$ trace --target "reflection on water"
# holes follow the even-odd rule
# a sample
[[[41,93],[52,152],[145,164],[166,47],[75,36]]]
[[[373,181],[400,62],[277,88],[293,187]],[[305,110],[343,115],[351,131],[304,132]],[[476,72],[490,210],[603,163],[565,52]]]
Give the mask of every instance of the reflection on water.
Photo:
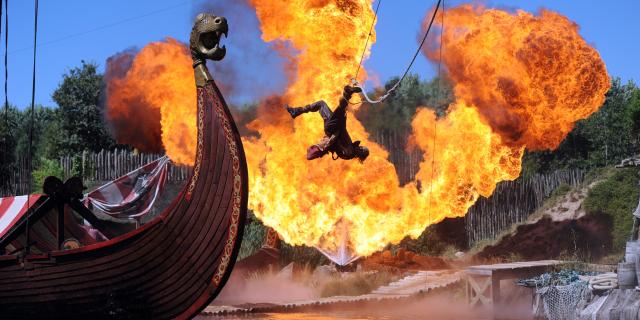
[[[325,314],[327,315],[312,313],[273,313],[269,314],[250,314],[246,316],[240,316],[232,317],[228,316],[224,317],[207,317],[201,319],[213,319],[217,320],[221,319],[230,320],[234,319],[241,320],[296,320],[300,319],[317,320],[357,320],[380,319],[397,319],[399,318],[383,317],[352,317],[350,316],[333,314],[333,315]]]
[[[351,304],[337,304],[310,306],[305,310],[300,309],[290,313],[248,313],[237,315],[213,316],[201,316],[196,319],[203,320],[307,320],[420,320],[424,319],[437,320],[457,320],[490,319],[489,314],[486,310],[470,309],[466,301],[463,290],[459,288],[451,288],[445,291],[431,292],[425,296],[418,296],[397,300],[391,299],[363,301]],[[219,310],[231,310],[222,306],[236,306],[242,308],[262,307],[266,308],[269,304],[250,302],[245,302],[252,299],[257,301],[265,297],[255,297],[244,291],[232,291],[228,291],[225,299],[221,299],[211,306],[210,311]],[[529,294],[524,305],[518,306],[515,302],[509,305],[510,319],[530,319],[531,298]],[[286,288],[279,284],[272,284],[268,286],[253,286],[250,291],[260,292],[262,296],[271,294],[276,297],[289,291],[292,288]],[[234,300],[239,301],[245,300],[241,303],[220,303],[224,300],[229,301]]]
[[[425,319],[438,320],[456,320],[487,319],[488,314],[479,310],[470,311],[466,304],[455,301],[440,299],[436,299],[430,300],[422,299],[413,301],[401,300],[390,302],[381,302],[373,304],[345,307],[341,307],[331,310],[316,310],[307,312],[287,313],[246,314],[237,316],[202,316],[197,319],[203,320],[297,320],[301,319],[308,320],[417,320]],[[522,317],[515,316],[514,319],[523,319],[528,317]]]
[[[401,315],[397,314],[389,315],[373,314],[365,315],[367,310],[362,310],[360,311],[347,312],[345,311],[340,312],[314,313],[278,313],[256,314],[249,314],[241,316],[200,317],[199,319],[206,320],[291,320],[297,320],[301,319],[310,320],[393,320],[403,320],[426,319],[437,319],[433,317],[422,314],[409,314]],[[461,319],[457,317],[451,317],[450,319]],[[446,318],[437,318],[438,319],[448,319]]]

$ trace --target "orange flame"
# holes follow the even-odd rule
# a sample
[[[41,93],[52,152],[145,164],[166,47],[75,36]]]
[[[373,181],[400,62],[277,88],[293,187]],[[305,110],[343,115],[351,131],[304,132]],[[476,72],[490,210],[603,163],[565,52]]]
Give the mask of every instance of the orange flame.
[[[544,10],[537,16],[520,10],[513,14],[500,10],[465,5],[447,11],[445,32],[443,41],[444,49],[443,61],[455,86],[455,95],[459,101],[463,101],[475,107],[495,132],[500,134],[505,144],[516,147],[526,146],[530,150],[555,149],[573,128],[576,121],[587,117],[599,108],[609,87],[609,80],[606,69],[597,52],[580,37],[579,26],[560,14]],[[430,52],[429,57],[436,58],[436,52]]]
[[[598,53],[579,36],[577,26],[562,15],[544,10],[538,17],[522,11],[514,13],[465,5],[447,10],[443,46],[443,63],[453,83],[456,100],[443,118],[437,119],[430,109],[420,108],[413,121],[412,142],[426,154],[415,179],[422,181],[422,193],[412,184],[400,186],[394,167],[383,148],[368,139],[368,133],[351,113],[347,124],[351,137],[370,147],[371,155],[363,165],[357,161],[332,161],[329,156],[313,161],[305,161],[306,148],[324,135],[320,115],[308,114],[291,121],[282,106],[287,101],[294,105],[303,105],[322,99],[335,107],[344,85],[352,77],[373,17],[370,0],[308,0],[270,1],[248,0],[256,10],[265,41],[288,41],[297,51],[292,57],[292,82],[282,97],[264,101],[257,119],[249,125],[259,136],[244,138],[250,177],[250,207],[265,224],[274,228],[288,244],[311,245],[334,251],[345,235],[353,251],[366,256],[391,243],[397,243],[407,236],[418,237],[426,227],[447,217],[462,217],[479,196],[490,196],[498,182],[517,178],[520,172],[523,151],[555,148],[572,128],[575,122],[595,112],[602,103],[609,86],[609,77]],[[152,44],[141,51],[126,77],[125,95],[143,95],[162,111],[163,144],[170,158],[182,163],[191,163],[194,154],[195,122],[193,75],[185,48],[174,41]],[[434,61],[437,52],[425,52]],[[348,228],[348,235],[339,230],[345,224]]]
[[[192,164],[195,156],[196,136],[196,112],[193,108],[196,104],[196,92],[191,59],[187,46],[169,37],[166,41],[150,43],[141,50],[134,59],[131,66],[122,77],[107,79],[107,118],[111,121],[124,118],[130,122],[129,126],[136,127],[143,132],[152,130],[151,125],[146,122],[146,118],[152,116],[157,119],[159,115],[162,130],[161,137],[166,154],[175,162],[181,164]],[[134,144],[139,137],[135,136],[117,140],[121,143]],[[132,107],[145,109],[132,111]]]
[[[347,223],[349,246],[357,253],[367,255],[408,236],[418,237],[428,225],[446,218],[463,216],[480,195],[489,196],[499,181],[515,179],[520,173],[522,156],[525,146],[532,149],[555,148],[572,128],[574,123],[594,112],[602,103],[610,81],[598,53],[579,36],[577,26],[566,18],[548,11],[536,16],[520,11],[514,14],[503,11],[462,6],[446,12],[447,25],[444,31],[444,64],[453,82],[457,101],[450,106],[448,116],[438,120],[434,149],[435,115],[428,109],[420,109],[412,123],[414,133],[411,140],[426,153],[416,178],[423,182],[425,192],[419,193],[413,184],[400,187],[393,165],[387,160],[387,152],[371,141],[361,124],[351,114],[348,123],[351,136],[371,148],[371,157],[363,164],[353,161],[333,161],[327,158],[310,162],[304,160],[305,147],[322,137],[322,122],[318,116],[308,115],[298,118],[292,125],[258,120],[252,125],[261,137],[244,139],[250,156],[250,205],[265,224],[276,229],[285,241],[292,244],[316,245],[334,251],[341,240],[339,223]],[[296,77],[285,95],[294,105],[303,105],[323,98],[335,105],[342,86],[348,82],[373,16],[370,1],[304,1],[272,2],[251,0],[260,21],[264,41],[287,40],[298,50]],[[435,153],[433,176],[431,165]]]

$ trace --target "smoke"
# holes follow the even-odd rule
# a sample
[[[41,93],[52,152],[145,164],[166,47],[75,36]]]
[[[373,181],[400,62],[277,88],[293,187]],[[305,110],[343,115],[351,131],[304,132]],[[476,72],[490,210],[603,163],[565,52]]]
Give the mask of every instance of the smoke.
[[[195,134],[189,128],[195,104],[195,89],[192,94],[193,80],[188,49],[184,43],[171,39],[151,43],[140,49],[127,49],[108,58],[104,80],[105,94],[103,101],[106,119],[118,143],[131,145],[143,152],[161,152],[174,153],[172,160],[187,164],[193,155],[190,136]],[[260,37],[260,29],[254,10],[243,1],[228,2],[205,2],[195,8],[193,18],[202,11],[226,17],[230,25],[230,36],[222,42],[228,47],[224,63],[209,63],[209,68],[219,87],[232,106],[234,113],[253,118],[256,114],[251,109],[241,108],[246,104],[275,99],[273,94],[283,91],[286,84],[294,75],[295,68],[291,62],[293,52],[285,42],[277,41],[267,44]],[[253,119],[245,119],[243,123],[248,123]],[[190,30],[185,30],[185,38]]]
[[[317,298],[312,288],[310,288],[276,273],[270,272],[250,274],[245,278],[244,273],[234,272],[228,282],[214,302],[217,305],[236,305],[250,303],[282,303],[299,300],[304,300]]]
[[[259,23],[254,9],[249,6],[244,0],[236,1],[207,1],[196,7],[193,13],[194,18],[199,12],[205,12],[225,17],[229,24],[229,38],[223,42],[227,47],[227,54],[223,63],[209,63],[208,66],[214,78],[223,80],[220,89],[232,105],[240,106],[249,103],[253,103],[283,91],[291,74],[289,63],[291,48],[283,42],[279,41],[268,43],[262,41]]]
[[[191,56],[186,45],[174,39],[168,38],[163,41],[149,43],[138,52],[130,51],[112,57],[107,65],[105,110],[107,120],[114,128],[114,133],[119,143],[131,144],[143,151],[158,152],[164,149],[175,163],[188,163],[195,153],[195,122],[196,90]]]
[[[106,69],[104,77],[105,87],[103,101],[106,119],[117,142],[130,145],[143,152],[159,153],[163,151],[161,139],[160,110],[147,102],[143,93],[136,94],[135,91],[125,97],[112,95],[113,91],[125,91],[128,84],[125,80],[127,73],[131,67],[138,50],[131,48],[116,54],[107,59]]]
[[[493,314],[497,314],[506,319],[532,319],[531,304],[531,292],[526,288],[518,288],[513,284],[502,281],[501,289],[506,289],[505,295],[510,297],[509,305],[496,306],[494,312],[485,308],[472,308],[464,299],[464,294],[456,289],[431,293],[421,298],[414,298],[382,300],[348,304],[327,305],[293,313],[282,313],[270,314],[268,318],[287,319],[300,319],[304,318],[317,319],[486,319],[493,318]],[[306,287],[290,281],[283,281],[275,277],[268,277],[263,279],[254,279],[241,283],[230,281],[215,301],[214,305],[232,305],[274,303],[285,304],[303,300],[314,299]],[[254,319],[251,315],[240,315],[236,317],[226,315],[223,319],[236,319],[247,318]],[[255,319],[261,319],[265,315],[256,315]]]

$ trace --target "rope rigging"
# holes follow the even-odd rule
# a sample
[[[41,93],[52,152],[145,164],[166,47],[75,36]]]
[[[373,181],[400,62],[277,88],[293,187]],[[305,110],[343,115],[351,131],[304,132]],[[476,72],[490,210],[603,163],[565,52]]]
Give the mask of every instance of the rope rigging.
[[[8,109],[5,103],[5,112],[4,116],[5,124],[4,131],[2,131],[2,145],[3,143],[2,166],[3,166],[2,171],[8,167],[7,162],[7,144],[8,126],[9,128],[8,117]],[[8,179],[2,176],[5,181],[0,184],[0,187],[4,187],[4,185],[9,185]],[[0,2],[0,21],[2,16],[3,10],[3,4],[4,3]],[[1,22],[0,24],[0,37],[1,35]],[[6,100],[6,90],[5,92],[5,102]],[[5,65],[5,71],[6,69],[6,63]],[[6,85],[6,78],[5,83]]]
[[[371,99],[366,93],[364,86],[358,83],[357,79],[369,41],[378,13],[379,8],[382,0],[379,0],[375,10],[374,16],[356,72],[354,78],[352,79],[353,85],[362,89],[362,95],[367,102],[371,104],[376,104],[384,101],[400,86],[401,82],[405,79],[421,50],[425,42],[434,22],[440,7],[442,4],[440,43],[439,44],[439,56],[437,74],[437,104],[435,108],[436,118],[434,121],[434,132],[432,144],[432,154],[430,184],[428,207],[428,219],[431,224],[431,211],[432,203],[433,181],[435,172],[437,129],[437,110],[438,106],[441,102],[442,96],[442,86],[441,82],[442,74],[442,62],[443,40],[445,17],[445,5],[444,0],[438,0],[426,31],[417,49],[402,76],[386,93],[376,100]]]
[[[408,74],[410,70],[421,50],[425,42],[430,31],[439,9],[442,0],[438,0],[434,11],[427,29],[419,45],[410,62],[406,68],[401,78],[383,95],[379,98],[375,100],[370,98],[366,93],[364,85],[357,82],[357,74],[352,80],[353,85],[362,89],[362,95],[367,102],[371,104],[375,104],[380,103],[387,99],[399,86]],[[371,31],[370,31],[366,41],[365,47],[363,53],[363,57],[371,35]],[[374,17],[374,21],[372,23],[372,28],[377,18],[377,8],[376,13]],[[361,57],[360,64],[358,67],[358,72],[362,63],[362,59]],[[377,7],[379,7],[381,0],[380,0]]]
[[[29,132],[28,155],[27,154],[29,172],[33,172],[32,161],[33,133],[34,127],[35,99],[36,75],[37,32],[38,22],[38,0],[35,0],[34,23],[34,36],[33,65],[32,80],[31,115]],[[30,191],[27,195],[27,208],[29,208],[26,215],[26,238],[25,251],[28,255],[30,251],[29,226],[29,216],[31,212]],[[28,179],[31,180],[31,177]]]
[[[378,12],[381,4],[383,0],[379,0],[376,7],[374,14],[374,18],[371,24],[368,35],[366,39],[364,47],[361,56],[360,60],[358,64],[356,72],[355,71],[354,79],[357,79],[359,72],[361,68],[362,64],[370,38],[372,34],[373,28],[377,19]]]
[[[8,34],[9,30],[8,25],[9,25],[8,10],[9,0],[4,0],[4,12],[2,9],[2,5],[0,2],[0,21],[3,13],[5,16],[5,42],[4,65],[5,70],[4,75],[4,113],[5,131],[3,134],[3,161],[2,163],[5,169],[7,176],[3,177],[4,181],[0,186],[4,186],[9,193],[10,194],[15,194],[9,176],[10,172],[9,171],[9,148],[8,146],[9,140],[12,140],[12,133],[10,129],[9,116],[8,89]]]

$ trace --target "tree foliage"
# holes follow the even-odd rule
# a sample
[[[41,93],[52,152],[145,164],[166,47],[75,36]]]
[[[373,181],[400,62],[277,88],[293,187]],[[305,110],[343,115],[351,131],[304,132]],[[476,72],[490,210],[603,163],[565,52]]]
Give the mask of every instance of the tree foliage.
[[[57,149],[61,153],[79,153],[85,150],[96,151],[111,148],[114,144],[103,118],[102,111],[99,107],[103,76],[97,72],[97,64],[82,62],[82,66],[70,69],[68,73],[64,75],[61,83],[52,96],[53,100],[58,104],[60,120],[59,127],[52,127],[52,131],[58,130],[61,134],[60,139],[53,143],[60,143]]]
[[[526,173],[551,171],[562,168],[589,168],[606,166],[619,163],[623,159],[638,153],[640,149],[639,141],[640,125],[640,89],[632,82],[623,85],[618,77],[612,81],[612,87],[607,94],[605,102],[599,110],[586,119],[578,122],[574,128],[556,150],[530,153],[526,154],[524,160],[524,169]]]
[[[382,134],[392,132],[409,132],[411,127],[411,122],[418,107],[425,107],[435,109],[439,115],[443,115],[447,108],[448,104],[453,101],[453,96],[451,87],[449,83],[446,79],[440,79],[436,78],[430,81],[423,81],[416,75],[409,74],[402,83],[392,95],[382,103],[373,105],[365,102],[356,113],[357,118],[362,122],[365,127],[371,135]],[[384,88],[379,88],[368,95],[372,96],[381,95],[388,91],[398,80],[398,78],[392,78],[385,83]]]
[[[52,126],[56,126],[59,121],[59,116],[57,110],[41,106],[36,106],[34,109],[33,124],[32,151],[34,160],[40,158],[40,156],[44,156],[43,152],[43,145],[52,138],[48,128]],[[16,153],[19,155],[26,155],[30,152],[29,147],[29,134],[32,124],[31,110],[28,108],[17,114],[16,139]],[[55,132],[52,136],[58,136],[60,132]]]
[[[613,226],[612,235],[614,252],[624,252],[625,244],[630,237],[633,224],[633,217],[631,214],[636,207],[640,193],[637,186],[638,180],[638,170],[634,168],[627,168],[623,169],[613,169],[614,171],[605,175],[606,177],[604,181],[598,184],[591,189],[583,203],[585,211],[589,214],[594,214],[603,213],[611,216],[613,221]]]
[[[15,131],[17,120],[17,112],[14,107],[7,110],[3,109],[0,125],[0,189],[7,188],[9,187],[10,176],[15,169],[14,165],[15,157],[14,159],[16,146]]]
[[[37,192],[43,192],[42,187],[45,179],[50,176],[54,176],[64,180],[63,174],[64,175],[63,169],[57,161],[45,158],[40,158],[38,162],[38,167],[34,170],[32,174],[33,178],[32,182],[33,182],[32,190],[34,190]]]

